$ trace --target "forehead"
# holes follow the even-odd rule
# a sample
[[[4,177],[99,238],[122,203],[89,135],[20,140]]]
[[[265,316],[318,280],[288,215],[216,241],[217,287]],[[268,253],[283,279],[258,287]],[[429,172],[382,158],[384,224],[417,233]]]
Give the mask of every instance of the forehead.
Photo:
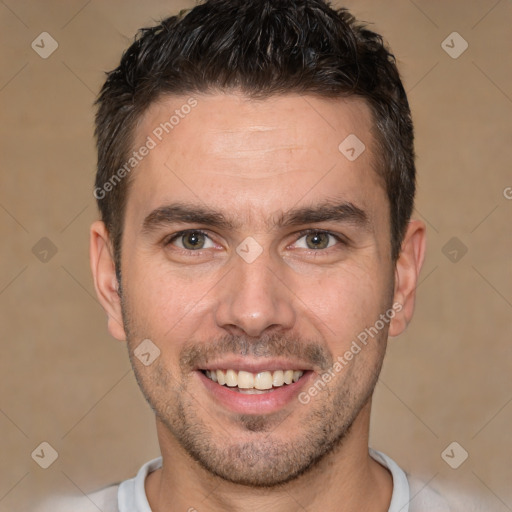
[[[242,94],[207,94],[164,97],[149,108],[136,128],[134,150],[146,144],[153,146],[131,175],[129,208],[132,203],[136,209],[146,211],[177,199],[189,202],[207,202],[209,206],[234,208],[248,216],[268,214],[298,203],[306,196],[309,203],[318,196],[324,198],[330,194],[342,199],[353,200],[355,194],[361,203],[367,203],[383,192],[380,181],[373,167],[376,160],[373,153],[372,117],[368,105],[360,98],[330,99],[297,95],[274,96],[263,100],[250,99]],[[357,152],[365,148],[357,159],[350,159],[352,146]]]

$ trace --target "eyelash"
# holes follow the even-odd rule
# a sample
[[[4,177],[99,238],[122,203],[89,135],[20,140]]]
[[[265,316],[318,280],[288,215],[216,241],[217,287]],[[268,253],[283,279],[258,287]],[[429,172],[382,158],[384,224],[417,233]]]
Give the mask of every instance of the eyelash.
[[[345,246],[349,245],[347,239],[339,235],[326,230],[316,229],[309,228],[301,231],[296,234],[297,238],[295,243],[303,237],[312,234],[326,234],[331,236],[340,244]],[[171,245],[173,241],[190,233],[199,233],[207,237],[213,241],[206,231],[199,229],[188,229],[176,233],[169,238],[166,239],[164,243],[165,246]],[[200,256],[206,249],[192,250],[182,249],[178,247],[174,247],[175,250],[190,256],[195,255]],[[319,253],[328,254],[334,249],[335,250],[337,246],[333,246],[326,249],[316,249],[304,250],[309,254],[313,254],[318,255]]]

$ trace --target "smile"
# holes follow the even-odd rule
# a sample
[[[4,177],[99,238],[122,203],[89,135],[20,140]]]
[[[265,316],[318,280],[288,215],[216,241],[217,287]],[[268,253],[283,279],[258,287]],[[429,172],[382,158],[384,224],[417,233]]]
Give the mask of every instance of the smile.
[[[289,385],[298,381],[303,375],[305,371],[299,370],[286,370],[262,371],[255,373],[242,370],[238,371],[231,369],[224,370],[218,369],[216,370],[201,370],[204,375],[211,380],[222,386],[233,388],[233,391],[248,394],[259,394],[274,391],[274,389]]]

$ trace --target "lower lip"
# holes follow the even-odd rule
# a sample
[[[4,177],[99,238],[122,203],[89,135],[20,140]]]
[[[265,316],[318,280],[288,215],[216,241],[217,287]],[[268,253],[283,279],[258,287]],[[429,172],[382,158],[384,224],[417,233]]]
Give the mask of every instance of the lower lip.
[[[241,393],[232,388],[215,383],[200,371],[196,371],[201,381],[207,389],[221,405],[237,413],[254,414],[267,414],[278,411],[295,400],[298,402],[298,395],[303,387],[305,387],[314,373],[311,371],[306,371],[298,381],[288,385],[284,385],[266,393],[258,394],[247,394]]]

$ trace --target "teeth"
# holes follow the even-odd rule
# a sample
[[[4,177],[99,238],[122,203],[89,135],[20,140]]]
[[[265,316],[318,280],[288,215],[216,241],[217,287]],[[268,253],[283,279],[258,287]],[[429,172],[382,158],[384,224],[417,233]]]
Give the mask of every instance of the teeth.
[[[257,389],[239,389],[239,392],[245,394],[263,394],[270,391],[259,390]],[[269,390],[272,391],[274,390]]]
[[[238,374],[238,387],[242,389],[249,389],[254,388],[254,382],[255,380],[253,374],[249,372],[243,371],[239,371]]]
[[[272,387],[272,376],[271,372],[267,371],[262,371],[264,372],[259,372],[256,376],[254,380],[254,388],[261,390],[271,389]]]
[[[238,382],[237,375],[235,371],[233,370],[227,370],[225,374],[225,379],[226,385],[230,387],[234,387],[237,386]]]
[[[300,370],[278,370],[273,372],[267,371],[263,371],[256,374],[242,370],[238,372],[232,369],[225,370],[207,370],[204,372],[208,378],[221,385],[225,385],[229,387],[237,387],[240,392],[248,394],[258,394],[263,392],[267,392],[273,388],[280,387],[296,382],[300,379],[304,372]]]
[[[225,375],[223,371],[221,370],[216,370],[215,374],[216,372],[217,381],[220,385],[224,385],[226,384]],[[209,372],[212,373],[214,372]]]
[[[278,370],[273,373],[272,385],[277,387],[282,386],[284,383],[284,373],[282,370]]]

